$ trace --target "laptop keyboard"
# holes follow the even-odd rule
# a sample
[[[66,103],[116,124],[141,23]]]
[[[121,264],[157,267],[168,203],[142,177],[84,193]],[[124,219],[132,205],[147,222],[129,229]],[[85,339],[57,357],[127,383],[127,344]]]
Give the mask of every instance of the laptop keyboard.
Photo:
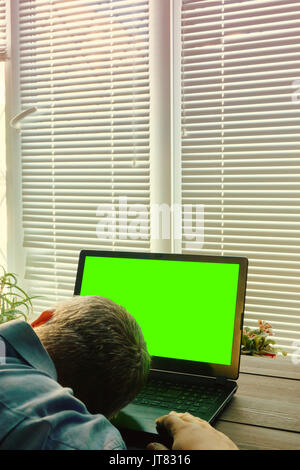
[[[213,408],[222,403],[224,399],[227,395],[222,387],[215,384],[189,384],[168,382],[155,379],[150,379],[137,397],[133,401],[134,404],[164,408],[170,411],[173,410],[179,412],[189,412],[199,417],[204,416]]]

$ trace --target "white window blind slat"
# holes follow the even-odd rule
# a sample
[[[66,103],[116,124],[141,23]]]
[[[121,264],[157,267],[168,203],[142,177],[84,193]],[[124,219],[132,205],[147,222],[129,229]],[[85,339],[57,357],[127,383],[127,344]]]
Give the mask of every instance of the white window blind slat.
[[[181,184],[183,204],[204,204],[204,245],[200,246],[183,234],[182,252],[202,252],[219,255],[246,256],[250,261],[245,316],[245,325],[255,326],[258,319],[269,321],[275,329],[277,342],[289,352],[293,351],[293,342],[300,339],[300,256],[299,218],[300,212],[299,188],[300,184],[300,105],[293,102],[294,82],[300,78],[300,61],[298,36],[300,15],[300,2],[263,1],[207,0],[200,1],[182,0],[181,37],[182,53],[181,68],[182,90],[181,124],[182,128],[181,148],[182,158]],[[192,224],[193,214],[191,210],[186,213],[187,220]]]

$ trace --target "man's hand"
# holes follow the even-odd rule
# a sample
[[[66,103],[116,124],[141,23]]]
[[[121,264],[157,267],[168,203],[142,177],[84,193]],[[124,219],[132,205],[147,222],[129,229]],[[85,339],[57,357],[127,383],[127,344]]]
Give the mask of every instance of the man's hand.
[[[173,443],[172,450],[238,450],[237,446],[224,434],[216,430],[206,421],[187,413],[177,413],[173,411],[166,415],[162,416],[156,420],[157,428],[165,428],[169,434],[173,437]],[[169,450],[165,446],[159,443],[153,442],[146,447],[150,450]]]

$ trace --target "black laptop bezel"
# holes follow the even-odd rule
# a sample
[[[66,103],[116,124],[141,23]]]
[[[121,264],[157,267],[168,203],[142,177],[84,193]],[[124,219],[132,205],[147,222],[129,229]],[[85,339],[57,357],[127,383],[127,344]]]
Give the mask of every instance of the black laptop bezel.
[[[191,361],[152,356],[152,369],[162,371],[213,377],[222,377],[235,380],[239,377],[239,373],[241,340],[243,324],[244,309],[248,264],[247,258],[243,257],[234,257],[193,254],[163,253],[151,253],[114,251],[104,250],[99,251],[89,250],[81,250],[79,257],[78,267],[74,291],[74,295],[80,295],[81,286],[84,267],[86,257],[104,257],[138,259],[170,260],[200,262],[216,262],[230,264],[240,264],[239,273],[236,308],[232,350],[231,361],[231,365],[225,365]]]

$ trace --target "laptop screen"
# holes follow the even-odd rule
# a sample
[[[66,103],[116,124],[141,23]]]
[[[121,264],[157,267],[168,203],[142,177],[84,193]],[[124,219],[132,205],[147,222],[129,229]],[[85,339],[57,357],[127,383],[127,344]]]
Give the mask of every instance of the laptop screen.
[[[108,298],[121,305],[136,319],[143,332],[150,354],[158,357],[225,365],[230,365],[231,361],[240,264],[221,262],[209,262],[167,259],[145,259],[115,256],[85,256],[79,295],[83,296],[94,295]]]

